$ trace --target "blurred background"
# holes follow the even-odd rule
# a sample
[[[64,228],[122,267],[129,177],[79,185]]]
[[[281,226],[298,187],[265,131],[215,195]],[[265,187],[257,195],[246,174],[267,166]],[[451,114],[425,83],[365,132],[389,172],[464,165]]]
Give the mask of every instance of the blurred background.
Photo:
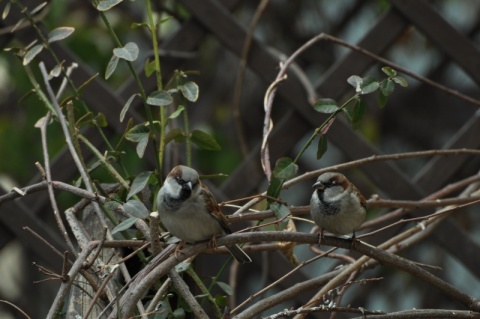
[[[318,0],[282,0],[260,1],[243,0],[207,1],[183,0],[179,1],[154,1],[158,19],[171,17],[159,27],[162,71],[165,81],[177,70],[197,72],[189,77],[201,88],[198,101],[188,106],[191,128],[204,130],[215,137],[222,149],[218,151],[194,149],[192,165],[203,174],[225,174],[229,176],[208,181],[219,201],[256,194],[266,189],[267,182],[260,166],[259,148],[262,136],[264,114],[263,101],[266,90],[280,69],[278,64],[315,35],[326,33],[363,48],[422,76],[476,99],[480,99],[480,53],[477,48],[480,34],[480,1]],[[368,96],[364,118],[354,130],[343,118],[335,122],[328,135],[328,151],[321,160],[316,160],[316,144],[299,161],[299,174],[371,155],[451,148],[478,148],[480,144],[479,104],[471,103],[402,74],[409,83],[408,88],[397,87],[384,108],[378,106],[376,95]],[[270,142],[272,163],[284,156],[294,157],[326,116],[313,111],[312,102],[321,97],[331,98],[340,103],[355,94],[346,80],[350,75],[385,77],[381,70],[384,65],[336,44],[324,41],[313,46],[297,59],[287,81],[281,84],[273,108],[274,128]],[[126,64],[121,62],[112,77],[105,81],[105,70],[116,45],[95,8],[87,1],[53,0],[35,17],[44,32],[61,26],[74,26],[75,32],[67,39],[52,47],[67,67],[73,61],[80,65],[71,76],[78,86],[95,74],[99,75],[81,93],[93,114],[104,113],[108,123],[105,133],[114,145],[120,139],[128,121],[120,122],[119,114],[126,101],[138,89]],[[0,298],[12,302],[32,316],[40,318],[45,315],[60,283],[52,281],[34,283],[45,278],[32,263],[37,263],[58,272],[62,261],[23,228],[30,227],[60,250],[64,248],[46,192],[42,191],[19,200],[4,202],[0,208]],[[11,50],[0,53],[0,184],[5,195],[14,187],[24,187],[42,181],[34,162],[43,162],[39,129],[33,126],[47,112],[35,95],[21,60]],[[453,182],[478,173],[480,158],[462,156],[417,159],[367,165],[345,172],[368,198],[374,194],[393,199],[419,199]],[[406,251],[404,257],[443,268],[435,274],[470,294],[480,297],[480,261],[473,252],[479,247],[480,235],[476,229],[480,222],[477,204],[447,220],[429,240]],[[403,273],[380,267],[363,274],[372,277],[385,276],[387,280],[351,288],[342,302],[368,309],[390,311],[412,308],[460,307],[432,288]],[[130,26],[146,20],[145,2],[125,1],[105,14],[123,44],[133,40],[140,48],[140,56],[134,64],[147,90],[154,91],[155,80],[144,76],[144,60],[152,58],[151,39],[145,30]],[[277,252],[253,254],[254,263],[240,268],[242,284],[236,297],[240,301],[293,267]],[[65,140],[58,125],[50,125],[48,139],[54,179],[72,184],[79,176],[65,147]],[[23,16],[14,4],[1,22],[0,41],[2,48],[24,48],[38,36],[27,21],[10,31]],[[134,144],[126,142],[121,159],[131,176],[154,168],[153,148],[148,148],[144,159],[137,158]],[[309,180],[281,193],[281,198],[291,205],[308,205],[312,186]],[[277,289],[330,270],[338,262],[323,260],[307,267]],[[184,163],[184,145],[171,143],[168,149],[165,170],[178,163]],[[55,64],[45,49],[27,68],[40,80],[37,63],[42,60],[51,68]],[[127,116],[137,124],[144,121],[144,108],[136,98]],[[64,211],[79,200],[75,196],[58,192],[58,201]],[[0,318],[22,318],[10,307],[0,304]],[[85,125],[89,138],[102,150],[106,149],[96,131]],[[277,310],[302,305],[309,297],[299,295],[297,300],[279,306]],[[307,247],[297,247],[299,261],[313,256]],[[21,4],[32,9],[41,3],[33,0],[21,0]],[[93,173],[101,182],[112,182],[102,171]],[[311,224],[298,222],[298,231],[310,231]],[[384,234],[371,240],[378,243],[393,234]],[[369,211],[369,218],[382,214],[383,210]],[[3,12],[10,2],[4,0],[0,5]],[[246,52],[244,46],[249,36],[253,37]],[[207,270],[210,260],[201,259]]]

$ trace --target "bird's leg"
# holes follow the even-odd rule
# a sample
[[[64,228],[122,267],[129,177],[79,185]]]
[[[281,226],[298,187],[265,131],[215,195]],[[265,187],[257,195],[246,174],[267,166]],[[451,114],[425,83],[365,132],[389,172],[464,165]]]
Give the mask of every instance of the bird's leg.
[[[180,241],[176,247],[174,253],[175,258],[178,259],[178,253],[183,247],[185,243],[184,241]]]
[[[321,228],[320,232],[319,243],[318,243],[320,246],[324,238],[324,230],[325,229]]]
[[[216,241],[216,237],[214,234],[210,240],[208,245],[213,249],[217,247]]]
[[[356,241],[356,237],[355,232],[354,230],[351,238],[352,243],[351,241],[351,246],[350,250],[354,250]]]

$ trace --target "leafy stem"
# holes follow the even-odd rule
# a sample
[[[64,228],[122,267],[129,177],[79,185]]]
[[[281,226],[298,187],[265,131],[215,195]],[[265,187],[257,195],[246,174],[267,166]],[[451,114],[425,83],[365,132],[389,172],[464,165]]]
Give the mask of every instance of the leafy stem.
[[[154,20],[153,16],[153,12],[150,0],[146,0],[147,5],[148,23],[149,23],[148,27],[150,31],[152,39],[152,43],[154,54],[154,59],[155,71],[157,83],[157,90],[162,90],[163,88],[161,72],[160,57],[158,49],[157,32],[157,25]],[[158,154],[156,154],[158,165],[158,176],[161,176],[163,164],[164,155],[165,151],[165,131],[167,123],[166,118],[165,110],[165,106],[161,105],[160,108],[160,126],[159,141]],[[151,128],[154,131],[153,123],[154,122],[150,122]],[[159,177],[160,182],[162,177]]]
[[[156,134],[153,117],[150,106],[146,103],[147,97],[145,90],[141,81],[131,61],[125,60],[126,61],[130,71],[134,78],[136,82],[139,89],[142,100],[145,110],[149,126],[153,133],[153,144],[155,149],[158,149],[157,142],[159,140],[163,140]],[[119,47],[123,47],[123,46],[115,31],[108,20],[105,14],[100,10],[100,15],[109,32],[114,40],[115,44]],[[157,153],[158,152],[154,152],[156,157],[157,169],[160,176],[161,172],[162,162]],[[155,34],[152,34],[152,37],[155,38],[155,43],[156,41]]]
[[[300,158],[308,148],[316,137],[317,135],[322,134],[321,132],[332,122],[337,115],[339,113],[353,101],[358,100],[359,98],[359,94],[356,94],[353,96],[345,102],[342,106],[338,107],[338,109],[329,115],[327,119],[316,129],[315,130],[312,135],[297,155],[293,161],[293,163],[297,163]]]

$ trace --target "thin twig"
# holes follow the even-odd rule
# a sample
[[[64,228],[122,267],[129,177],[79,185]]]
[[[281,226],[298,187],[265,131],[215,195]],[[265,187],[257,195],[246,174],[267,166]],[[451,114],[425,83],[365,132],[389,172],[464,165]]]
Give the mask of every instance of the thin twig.
[[[208,316],[198,303],[197,301],[190,291],[188,286],[179,275],[175,269],[171,269],[169,272],[169,277],[172,281],[173,286],[175,287],[177,291],[180,295],[185,301],[194,314],[195,318],[204,319],[208,319]]]
[[[68,274],[68,281],[62,283],[46,317],[46,319],[52,319],[57,317],[57,313],[59,308],[63,302],[76,276],[83,266],[83,264],[92,251],[97,245],[98,243],[92,242],[82,250],[73,264]]]
[[[29,319],[31,319],[23,310],[14,304],[5,300],[0,300],[0,303],[3,303],[8,305],[14,308],[18,311],[25,317]]]
[[[47,187],[49,196],[55,219],[63,237],[72,253],[76,255],[77,253],[69,237],[66,229],[62,219],[60,213],[55,197],[55,193],[51,184],[52,180],[50,165],[50,158],[48,152],[47,131],[47,127],[50,121],[51,116],[51,112],[49,110],[46,115],[43,119],[42,125],[40,126],[41,134],[41,141],[43,153],[44,161],[44,167],[42,173],[45,173],[45,177],[47,182]]]
[[[318,307],[313,307],[306,309],[302,308],[290,310],[285,310],[279,313],[262,318],[265,319],[272,319],[285,318],[292,317],[301,313],[304,314],[311,314],[321,312],[330,312],[334,313],[338,312],[347,313],[356,313],[364,315],[375,315],[371,318],[377,318],[377,315],[385,314],[385,312],[377,310],[369,310],[361,308],[341,307],[331,307],[322,305]]]
[[[231,312],[232,315],[238,312],[240,308],[241,308],[254,299],[258,297],[271,289],[276,286],[289,277],[298,271],[302,268],[315,261],[328,255],[332,252],[338,248],[331,248],[331,249],[323,253],[303,262],[271,284],[264,288],[251,295],[235,308]]]
[[[288,188],[304,180],[314,179],[323,173],[330,171],[340,171],[353,168],[372,163],[377,162],[393,160],[400,160],[421,157],[463,155],[471,155],[480,156],[480,150],[471,149],[467,149],[436,150],[430,150],[414,152],[409,152],[380,155],[375,155],[341,164],[331,166],[321,169],[305,173],[297,177],[291,179],[284,183],[283,188]]]
[[[241,152],[244,158],[248,155],[248,148],[242,124],[240,110],[242,90],[245,74],[246,67],[254,32],[256,27],[270,0],[262,0],[259,4],[254,14],[247,30],[241,53],[240,62],[238,67],[233,97],[232,110],[233,108],[233,115]]]
[[[113,277],[115,275],[117,267],[119,266],[115,266],[110,269],[110,270],[107,277],[105,278],[96,293],[83,317],[84,319],[88,319],[90,314],[94,307],[96,303],[96,302],[99,298],[104,292],[107,285]],[[100,245],[97,247],[101,247]]]

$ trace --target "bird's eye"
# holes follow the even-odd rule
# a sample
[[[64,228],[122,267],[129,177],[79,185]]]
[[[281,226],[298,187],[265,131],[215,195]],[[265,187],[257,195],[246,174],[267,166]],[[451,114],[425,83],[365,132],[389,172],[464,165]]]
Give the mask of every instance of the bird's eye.
[[[180,177],[178,176],[175,178],[178,184],[181,185],[185,184],[185,181]]]
[[[330,181],[324,183],[325,187],[331,187],[335,185],[336,184],[335,181],[330,180]]]

